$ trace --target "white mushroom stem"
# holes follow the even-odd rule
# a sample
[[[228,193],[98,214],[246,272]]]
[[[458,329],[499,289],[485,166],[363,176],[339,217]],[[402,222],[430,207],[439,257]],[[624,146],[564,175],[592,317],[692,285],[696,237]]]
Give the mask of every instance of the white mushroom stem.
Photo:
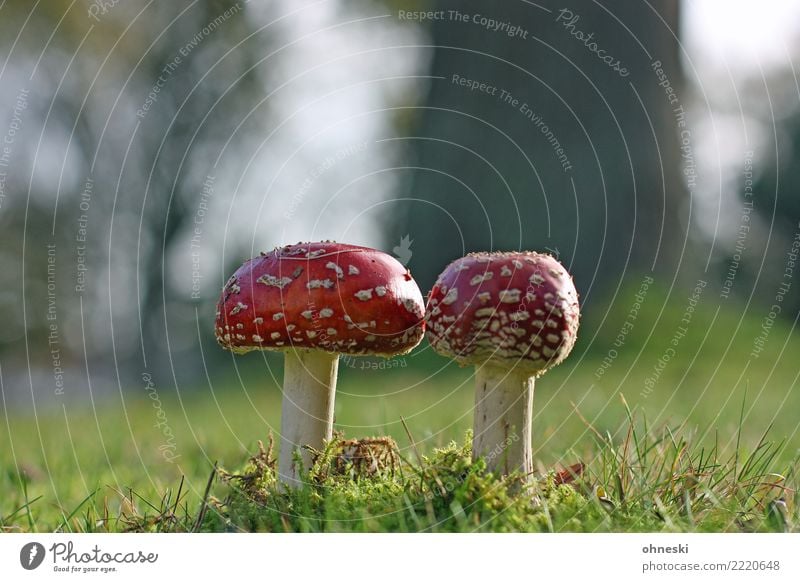
[[[531,440],[531,432],[534,386],[534,377],[527,371],[518,371],[486,363],[476,367],[476,393],[473,428],[473,461],[484,456],[489,471],[495,472],[505,475],[518,470],[529,479],[533,470]]]
[[[330,440],[332,436],[334,405],[339,355],[320,350],[290,349],[285,352],[285,358],[281,426],[281,442],[278,471],[280,481],[290,487],[296,488],[301,485],[300,477],[303,471],[309,469],[313,461],[312,452],[304,448],[307,444],[317,450],[322,450],[326,441]],[[302,467],[294,460],[298,451],[302,461]]]

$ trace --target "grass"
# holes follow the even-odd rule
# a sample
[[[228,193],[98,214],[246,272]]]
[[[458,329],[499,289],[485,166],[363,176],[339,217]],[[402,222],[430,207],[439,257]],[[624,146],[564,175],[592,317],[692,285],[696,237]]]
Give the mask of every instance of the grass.
[[[521,492],[518,479],[499,480],[471,462],[468,440],[473,396],[472,373],[421,350],[385,370],[353,360],[341,364],[336,413],[337,429],[349,438],[388,437],[398,443],[396,470],[363,476],[328,451],[303,489],[288,494],[275,489],[271,453],[259,450],[258,442],[279,433],[280,392],[270,374],[280,379],[279,360],[251,355],[221,364],[215,377],[239,379],[178,392],[156,377],[150,390],[141,387],[96,403],[95,411],[76,400],[33,414],[5,409],[0,429],[0,528],[5,531],[760,531],[797,530],[800,522],[794,496],[800,455],[798,365],[790,356],[800,348],[790,323],[777,320],[758,359],[748,356],[761,329],[762,313],[741,316],[741,310],[698,308],[671,361],[661,370],[651,390],[642,389],[674,335],[685,308],[684,300],[668,300],[651,289],[645,306],[610,364],[607,359],[636,289],[625,291],[607,314],[597,337],[584,336],[568,362],[537,381],[534,424],[535,483]],[[579,464],[584,467],[578,479],[563,471]]]
[[[47,503],[45,494],[30,497],[31,477],[17,474],[16,505],[3,513],[0,524],[5,531],[265,531],[320,532],[429,531],[800,531],[800,517],[794,495],[797,485],[797,463],[781,462],[787,445],[761,437],[751,448],[740,443],[726,457],[717,443],[706,447],[693,442],[696,435],[666,425],[654,430],[622,403],[626,418],[620,441],[589,426],[591,456],[574,456],[572,466],[539,467],[534,483],[525,486],[517,474],[503,479],[486,472],[483,461],[472,463],[470,435],[424,454],[412,445],[398,447],[392,438],[382,438],[383,451],[344,456],[341,435],[322,452],[301,490],[288,492],[276,483],[273,446],[256,448],[249,460],[223,468],[206,466],[206,472],[177,478],[172,486],[142,485],[139,490],[99,485],[69,507]],[[195,480],[193,489],[186,480]]]
[[[355,469],[352,460],[341,462],[342,448],[335,440],[320,456],[301,490],[288,492],[276,483],[274,456],[262,447],[241,474],[221,473],[229,487],[225,498],[209,500],[215,509],[202,524],[209,531],[362,532],[435,532],[688,531],[792,531],[800,522],[787,476],[769,472],[780,447],[763,441],[744,459],[720,459],[717,450],[693,449],[690,443],[666,428],[657,436],[640,430],[632,418],[623,444],[618,448],[597,434],[598,455],[586,465],[577,464],[559,471],[543,472],[529,485],[516,474],[503,479],[486,472],[484,461],[471,462],[471,434],[460,444],[453,442],[414,463],[406,460],[365,473]]]

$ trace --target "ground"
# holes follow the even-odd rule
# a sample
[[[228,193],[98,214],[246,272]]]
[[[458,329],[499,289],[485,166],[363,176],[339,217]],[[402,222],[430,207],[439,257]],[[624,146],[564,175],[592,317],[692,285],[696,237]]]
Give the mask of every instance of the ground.
[[[620,327],[613,325],[596,337],[582,337],[571,359],[537,381],[533,427],[536,479],[526,487],[516,477],[500,481],[471,460],[468,435],[473,401],[473,374],[421,350],[387,368],[352,360],[341,361],[335,426],[346,438],[389,437],[397,443],[394,468],[367,474],[330,450],[299,492],[286,493],[275,488],[268,435],[280,433],[280,389],[257,354],[243,357],[252,363],[235,380],[215,379],[211,387],[182,388],[180,394],[161,377],[89,407],[79,401],[33,415],[7,408],[0,417],[0,527],[5,531],[624,531],[798,531],[800,524],[795,496],[800,458],[798,364],[788,355],[800,352],[800,342],[787,322],[777,320],[758,359],[749,355],[761,329],[761,315],[741,317],[741,310],[698,309],[668,364],[659,365],[678,328],[686,301],[665,302],[651,296],[647,300],[667,309],[643,310],[621,344],[614,348]],[[636,288],[624,292],[620,305],[633,304]],[[601,315],[624,323],[627,310]],[[280,368],[268,370],[280,379]]]

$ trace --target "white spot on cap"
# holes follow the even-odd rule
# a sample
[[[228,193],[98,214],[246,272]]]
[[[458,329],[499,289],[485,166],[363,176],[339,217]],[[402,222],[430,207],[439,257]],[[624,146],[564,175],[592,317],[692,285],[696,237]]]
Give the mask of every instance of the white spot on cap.
[[[277,287],[281,289],[293,281],[290,277],[284,277],[278,278],[269,274],[265,274],[257,279],[257,282],[264,284],[264,285]]]
[[[543,283],[544,282],[544,278],[541,274],[537,272],[532,275],[529,279],[531,283],[535,285],[539,285]]]
[[[523,321],[528,320],[530,316],[529,312],[525,311],[513,311],[508,317],[513,321]]]
[[[280,338],[280,333],[278,332],[272,332],[270,335],[270,336],[272,340],[276,340]]]
[[[317,332],[312,330],[308,330],[307,332],[306,330],[306,334],[309,339],[312,339],[316,337],[317,336]]]
[[[306,285],[308,289],[324,288],[327,289],[334,287],[334,283],[332,280],[325,278],[327,279],[317,279],[308,281],[307,285]]]
[[[454,269],[456,272],[460,272],[469,269],[469,265],[463,262],[457,265]]]
[[[261,317],[256,317],[253,321],[254,324],[257,325],[263,324],[263,318]]]
[[[253,342],[257,343],[261,343],[264,341],[262,337],[256,334],[253,334],[252,339]]]
[[[446,305],[450,305],[455,302],[458,298],[458,290],[455,286],[448,291],[446,296],[442,299],[442,303]]]
[[[512,276],[513,272],[512,271],[507,265],[503,265],[501,268],[500,275],[504,277],[508,277]]]
[[[308,310],[301,312],[301,316],[309,320],[311,320],[313,316],[313,311],[311,310]]]
[[[324,308],[320,310],[319,314],[321,318],[327,318],[332,316],[334,312],[331,308]]]
[[[364,339],[368,342],[374,342],[376,339],[376,337],[377,336],[369,334],[371,335],[367,335]]]
[[[523,268],[523,264],[520,260],[516,259],[514,259],[513,258],[512,263],[516,269],[521,269]]]
[[[518,289],[513,289],[509,290],[501,290],[499,293],[499,298],[502,303],[517,303],[520,301],[520,297],[521,291]]]
[[[356,275],[360,274],[360,273],[359,269],[355,266],[353,265],[349,265],[348,268],[348,274],[351,275]]]
[[[552,333],[550,333],[546,335],[546,340],[551,343],[555,343],[555,344],[559,343],[560,339],[561,338],[557,335]]]
[[[477,318],[491,317],[495,313],[495,309],[491,307],[486,308],[477,309],[474,316]]]
[[[286,327],[287,331],[289,332],[293,331],[296,327],[296,325],[292,324],[288,324]]]
[[[491,293],[487,291],[488,292],[482,292],[477,294],[477,297],[481,304],[485,304],[491,300]]]
[[[311,258],[315,258],[322,255],[326,253],[326,249],[316,249],[318,250],[308,252],[306,253],[306,257]]]
[[[343,279],[344,275],[342,268],[333,262],[329,262],[326,264],[326,268],[330,269],[335,271],[338,279]]]
[[[337,335],[337,331],[335,328],[329,327],[326,331],[327,335],[331,336],[336,335]]]
[[[375,288],[375,293],[380,297],[382,297],[386,295],[387,291],[386,287],[382,286],[378,286],[376,287]]]
[[[232,316],[237,314],[241,311],[245,310],[249,307],[247,305],[240,302],[238,302],[231,310],[229,314],[230,315]]]
[[[355,297],[362,301],[369,301],[372,297],[373,289],[365,289],[359,291],[354,294]]]
[[[280,312],[278,312],[273,315],[273,320],[276,321],[277,321],[283,318],[284,317],[284,313]]]
[[[470,286],[474,286],[478,285],[483,282],[489,280],[493,278],[493,271],[488,271],[482,274],[476,275],[470,280]]]

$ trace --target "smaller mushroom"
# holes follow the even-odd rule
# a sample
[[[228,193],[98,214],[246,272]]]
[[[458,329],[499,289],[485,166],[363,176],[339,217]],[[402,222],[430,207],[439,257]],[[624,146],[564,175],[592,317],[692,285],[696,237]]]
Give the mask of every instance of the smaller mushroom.
[[[454,359],[462,365],[473,365],[476,369],[476,391],[473,430],[473,459],[485,457],[488,469],[505,475],[518,470],[528,479],[533,472],[531,434],[534,380],[566,358],[575,344],[580,316],[578,297],[572,278],[558,261],[550,255],[533,252],[501,252],[497,253],[472,253],[451,263],[441,274],[430,293],[426,311],[427,337],[437,353]]]

